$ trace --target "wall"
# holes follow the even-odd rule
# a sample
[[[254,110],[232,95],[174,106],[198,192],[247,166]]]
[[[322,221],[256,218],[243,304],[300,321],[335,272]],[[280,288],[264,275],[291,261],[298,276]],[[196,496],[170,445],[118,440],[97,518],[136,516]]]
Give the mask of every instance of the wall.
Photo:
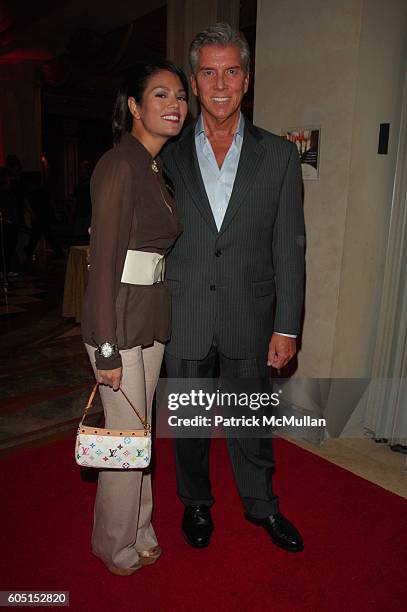
[[[404,0],[394,0],[385,3],[381,0],[365,0],[360,41],[358,63],[357,94],[355,104],[350,165],[350,178],[341,271],[340,289],[332,365],[332,377],[370,375],[374,350],[382,287],[385,254],[393,188],[401,106],[402,89],[406,64],[406,27],[407,5]],[[391,123],[388,156],[377,154],[378,136],[378,127],[381,122]]]
[[[400,90],[404,52],[402,45],[406,32],[407,6],[403,0],[310,0],[306,3],[301,0],[258,0],[254,122],[276,133],[287,127],[318,125],[322,127],[320,181],[305,181],[305,212],[307,231],[307,279],[304,328],[297,375],[307,377],[369,376],[371,367],[371,353],[375,338],[375,325],[379,305],[398,131]],[[377,156],[378,125],[381,121],[392,123],[389,156]]]

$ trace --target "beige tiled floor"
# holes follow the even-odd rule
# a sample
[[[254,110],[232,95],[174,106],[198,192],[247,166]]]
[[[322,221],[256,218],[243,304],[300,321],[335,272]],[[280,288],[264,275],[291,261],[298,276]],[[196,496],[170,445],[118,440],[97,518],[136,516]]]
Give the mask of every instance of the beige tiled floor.
[[[335,464],[384,488],[407,499],[407,456],[403,454],[392,452],[387,445],[375,443],[371,438],[348,438],[344,439],[336,438],[324,441],[320,446],[304,441],[296,440],[292,442],[317,455],[330,461]]]

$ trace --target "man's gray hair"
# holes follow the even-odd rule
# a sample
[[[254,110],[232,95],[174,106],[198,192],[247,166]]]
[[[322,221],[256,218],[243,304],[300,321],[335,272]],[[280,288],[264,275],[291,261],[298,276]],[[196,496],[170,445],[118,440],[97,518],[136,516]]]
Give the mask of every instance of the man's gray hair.
[[[195,75],[199,64],[199,50],[203,47],[209,45],[232,46],[238,46],[240,50],[241,61],[243,70],[246,74],[249,68],[250,56],[250,50],[246,39],[243,33],[234,29],[228,23],[217,23],[207,28],[196,35],[191,44],[189,50],[189,59],[192,71]]]

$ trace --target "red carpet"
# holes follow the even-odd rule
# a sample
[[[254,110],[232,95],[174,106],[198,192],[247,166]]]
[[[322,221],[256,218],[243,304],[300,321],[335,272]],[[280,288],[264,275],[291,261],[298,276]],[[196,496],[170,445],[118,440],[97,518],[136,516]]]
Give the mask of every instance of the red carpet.
[[[2,565],[0,590],[70,590],[70,609],[74,611],[211,612],[219,609],[226,611],[376,612],[405,609],[407,597],[407,501],[315,456],[287,442],[277,440],[275,444],[278,469],[275,482],[282,510],[303,532],[306,550],[299,554],[286,553],[272,545],[263,531],[244,520],[239,499],[234,486],[224,441],[215,439],[212,448],[213,491],[217,501],[213,509],[215,531],[211,547],[202,551],[189,548],[183,541],[179,528],[182,507],[176,498],[172,441],[159,439],[156,444],[157,468],[155,483],[156,506],[154,523],[164,554],[155,566],[145,568],[128,578],[112,576],[91,553],[89,544],[95,485],[80,481],[79,470],[73,460],[73,437],[36,449],[26,450],[2,459],[1,541]],[[58,461],[50,462],[51,450]]]

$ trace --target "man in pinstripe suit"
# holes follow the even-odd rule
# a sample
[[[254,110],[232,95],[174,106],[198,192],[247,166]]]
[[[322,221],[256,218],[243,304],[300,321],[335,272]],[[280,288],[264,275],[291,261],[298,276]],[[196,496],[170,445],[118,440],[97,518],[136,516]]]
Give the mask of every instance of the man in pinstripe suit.
[[[218,365],[221,378],[255,378],[263,383],[269,379],[269,367],[282,368],[295,354],[302,312],[304,264],[304,230],[301,191],[302,184],[299,156],[293,144],[250,124],[241,114],[242,99],[248,88],[249,74],[249,49],[244,36],[226,24],[216,24],[197,35],[191,45],[190,52],[192,88],[201,105],[201,114],[196,122],[187,128],[178,142],[170,144],[162,155],[168,172],[175,186],[177,206],[181,215],[184,231],[167,260],[167,279],[172,289],[173,301],[172,335],[166,351],[167,375],[172,378],[214,377]],[[241,499],[248,519],[266,530],[275,544],[294,553],[303,549],[301,534],[279,511],[277,498],[272,489],[273,453],[270,439],[228,438],[228,449]],[[209,439],[176,440],[177,489],[179,497],[185,505],[182,526],[185,538],[193,547],[202,548],[209,544],[213,528],[210,507],[213,503],[208,470]]]

